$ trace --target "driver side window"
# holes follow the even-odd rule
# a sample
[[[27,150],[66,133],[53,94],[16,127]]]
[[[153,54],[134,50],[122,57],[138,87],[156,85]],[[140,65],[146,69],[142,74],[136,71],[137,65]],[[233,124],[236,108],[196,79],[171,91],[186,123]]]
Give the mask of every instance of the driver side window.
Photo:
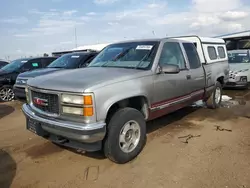
[[[159,65],[165,65],[170,64],[179,66],[180,69],[184,69],[186,68],[185,63],[184,57],[181,49],[179,43],[175,42],[166,42],[163,47],[162,50],[159,61]]]

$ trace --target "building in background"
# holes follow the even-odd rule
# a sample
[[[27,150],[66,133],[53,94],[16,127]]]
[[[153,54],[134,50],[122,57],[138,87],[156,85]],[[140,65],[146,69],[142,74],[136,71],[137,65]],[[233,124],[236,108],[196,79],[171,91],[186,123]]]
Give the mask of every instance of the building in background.
[[[228,34],[217,36],[215,37],[217,38],[221,38],[225,40],[226,41],[227,49],[227,50],[244,49],[250,49],[250,30],[246,30],[248,31],[244,31],[235,33]]]

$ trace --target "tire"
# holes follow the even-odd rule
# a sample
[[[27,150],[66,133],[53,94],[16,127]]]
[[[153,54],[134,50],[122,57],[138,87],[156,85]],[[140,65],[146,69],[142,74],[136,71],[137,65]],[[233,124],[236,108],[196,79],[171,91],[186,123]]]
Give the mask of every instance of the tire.
[[[15,95],[13,89],[13,87],[8,85],[5,85],[1,87],[0,90],[0,101],[4,102],[8,102],[11,101],[15,99]]]
[[[116,111],[109,121],[107,128],[107,134],[104,143],[103,149],[105,156],[115,163],[122,164],[126,163],[132,160],[141,152],[145,145],[146,141],[146,122],[142,113],[135,109],[131,108],[123,108]],[[138,137],[134,143],[134,145],[130,144],[126,144],[127,143],[121,144],[122,138],[130,140],[124,136],[128,134],[120,134],[126,131],[129,135],[134,127],[136,127],[139,129],[134,129],[135,130],[133,139],[134,138]],[[127,152],[125,152],[127,145],[133,146],[127,148]],[[131,128],[127,132],[127,127]],[[134,149],[129,152],[129,148]]]
[[[221,83],[217,81],[215,85],[214,89],[211,95],[206,102],[207,107],[211,109],[215,109],[220,107],[221,102],[222,98],[222,87]],[[217,97],[220,99],[216,99],[216,97]],[[216,95],[217,93],[217,96]],[[218,96],[219,94],[219,97]]]
[[[248,82],[245,88],[246,90],[250,89],[250,82]]]

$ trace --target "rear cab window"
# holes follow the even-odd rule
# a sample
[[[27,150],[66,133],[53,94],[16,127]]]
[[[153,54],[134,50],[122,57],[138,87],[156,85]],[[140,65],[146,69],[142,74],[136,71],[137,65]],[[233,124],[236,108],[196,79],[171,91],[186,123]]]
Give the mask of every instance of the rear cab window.
[[[185,50],[189,63],[190,67],[190,69],[195,69],[201,67],[201,64],[198,53],[194,44],[190,43],[183,43],[183,46]]]

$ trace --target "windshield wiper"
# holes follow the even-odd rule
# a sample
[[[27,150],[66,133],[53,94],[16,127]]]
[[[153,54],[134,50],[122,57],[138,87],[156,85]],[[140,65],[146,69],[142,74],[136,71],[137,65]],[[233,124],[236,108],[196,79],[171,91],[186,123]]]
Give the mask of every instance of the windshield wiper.
[[[145,55],[141,60],[134,68],[134,69],[138,69],[141,64],[145,59],[149,57],[154,50],[155,44],[150,51],[149,53],[145,54]],[[140,68],[142,68],[141,66]]]
[[[133,47],[129,47],[131,48],[128,48],[116,56],[114,60],[113,58],[113,61],[116,61],[122,57],[124,57],[132,48],[133,50]]]
[[[110,64],[108,63],[113,63],[115,61],[107,61],[100,66],[101,67],[106,67],[106,65]]]
[[[114,59],[108,61],[101,65],[101,67],[104,67],[110,63],[116,62],[116,61],[122,57],[123,57],[134,47],[131,47],[125,50],[121,53],[117,55]]]

